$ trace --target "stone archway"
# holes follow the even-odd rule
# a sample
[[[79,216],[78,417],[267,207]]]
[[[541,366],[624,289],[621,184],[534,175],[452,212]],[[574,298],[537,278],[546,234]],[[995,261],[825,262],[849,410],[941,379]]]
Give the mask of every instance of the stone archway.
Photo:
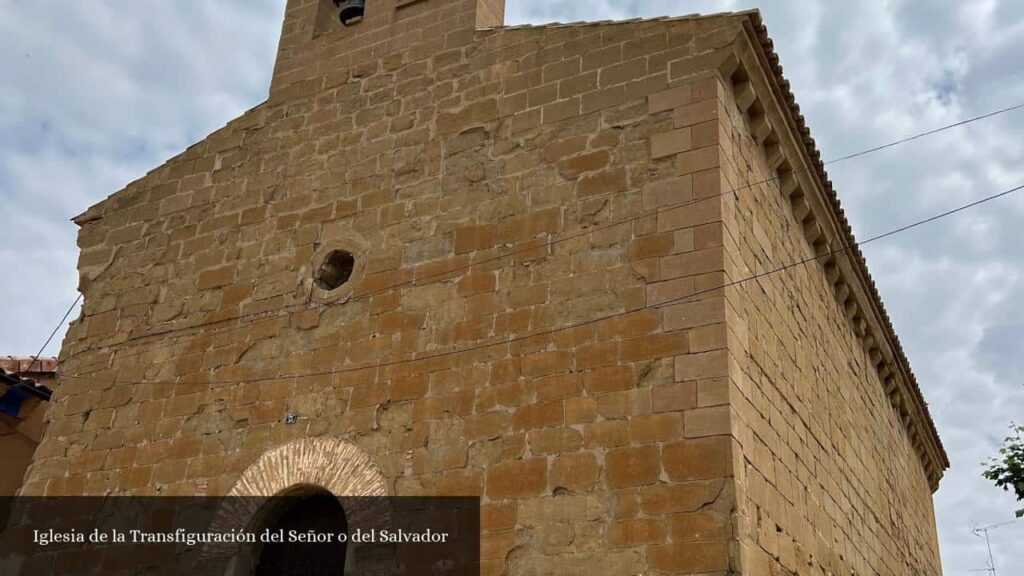
[[[226,496],[233,497],[268,497],[284,493],[296,486],[318,486],[337,496],[388,496],[387,482],[366,453],[350,442],[333,437],[317,437],[305,439],[294,440],[266,452],[245,470]]]
[[[313,493],[328,493],[344,501],[345,512],[351,526],[390,524],[390,514],[381,509],[383,498],[389,494],[386,480],[366,453],[349,441],[331,437],[318,437],[291,441],[264,453],[245,469],[218,508],[210,525],[211,531],[253,530],[266,524],[273,508],[271,498],[275,496],[300,496]],[[258,546],[221,546],[207,547],[207,553],[212,556],[233,557],[227,574],[249,574],[258,554]]]

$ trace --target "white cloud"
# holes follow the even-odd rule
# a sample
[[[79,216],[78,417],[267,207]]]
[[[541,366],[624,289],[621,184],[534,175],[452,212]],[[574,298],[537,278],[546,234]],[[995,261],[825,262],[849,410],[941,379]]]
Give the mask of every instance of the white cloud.
[[[0,1],[0,65],[6,81],[0,97],[0,264],[5,273],[0,285],[0,324],[0,353],[33,353],[75,296],[75,227],[66,220],[262,100],[266,94],[283,12],[283,0],[141,2],[102,0],[69,3]],[[1023,277],[1019,230],[1024,213],[1024,197],[1001,200],[958,218],[869,246],[868,260],[936,419],[953,464],[936,498],[945,573],[960,574],[985,565],[984,542],[969,533],[970,522],[993,523],[1012,516],[1013,500],[980,478],[980,461],[994,452],[1010,419],[1024,420]],[[787,74],[825,158],[832,158],[1024,100],[1024,7],[1013,1],[896,0],[861,2],[770,0],[759,3]],[[862,238],[1024,181],[1024,110],[831,167],[829,172],[858,234]],[[750,2],[650,0],[567,2],[508,0],[508,23],[610,19],[750,8]],[[1023,522],[991,533],[999,567],[1008,571],[1024,566]]]
[[[0,308],[0,323],[11,328],[0,332],[0,353],[34,353],[75,297],[76,227],[67,220],[154,167],[265,98],[272,69],[284,2],[204,2],[200,0],[150,3],[98,0],[84,3],[2,2],[4,16],[0,21],[0,67],[5,73],[5,87],[0,93],[0,201],[8,208],[0,212],[0,265],[6,274],[0,285],[0,298],[19,305]],[[47,352],[55,354],[61,340],[57,337]]]

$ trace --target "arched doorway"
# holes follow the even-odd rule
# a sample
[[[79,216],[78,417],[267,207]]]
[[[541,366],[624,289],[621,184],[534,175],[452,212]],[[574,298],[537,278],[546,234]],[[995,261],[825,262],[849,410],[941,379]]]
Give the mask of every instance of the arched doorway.
[[[328,576],[337,576],[344,573],[347,549],[347,541],[338,537],[339,534],[347,534],[348,527],[345,511],[336,497],[326,491],[318,491],[308,495],[287,497],[276,517],[271,517],[267,527],[272,534],[281,533],[284,537],[282,542],[269,542],[262,545],[254,572],[255,576]],[[332,537],[329,542],[290,542],[288,535],[292,533],[303,535],[314,533]]]
[[[345,440],[328,436],[294,440],[265,452],[247,467],[220,503],[210,525],[210,532],[252,531],[258,533],[284,522],[298,522],[301,529],[308,512],[316,516],[315,509],[337,506],[342,510],[344,524],[353,530],[387,526],[390,522],[389,512],[373,505],[384,503],[389,492],[387,482],[370,457],[355,445]],[[296,570],[276,572],[269,570],[257,572],[257,564],[262,560],[263,544],[206,545],[204,552],[209,558],[230,558],[226,576],[252,576],[259,573],[291,575],[316,573]],[[293,504],[301,503],[299,497],[331,496],[335,501],[308,502],[292,512],[293,520],[285,518]],[[342,567],[331,561],[332,569],[324,574],[342,576]],[[345,551],[345,556],[355,556],[356,544],[350,544]]]
[[[388,492],[387,482],[370,457],[358,447],[345,440],[329,437],[317,437],[294,440],[264,453],[244,471],[226,496],[233,497],[267,497],[289,493],[297,486],[318,486],[337,496],[386,496]],[[249,510],[249,515],[243,518],[220,518],[224,522],[248,522],[255,510]]]

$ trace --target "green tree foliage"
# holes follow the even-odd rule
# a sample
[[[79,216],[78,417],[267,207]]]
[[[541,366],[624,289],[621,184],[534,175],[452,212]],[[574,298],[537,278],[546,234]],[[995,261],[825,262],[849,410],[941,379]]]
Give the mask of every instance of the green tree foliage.
[[[998,458],[992,458],[986,463],[982,464],[988,467],[982,475],[987,479],[995,482],[996,486],[1008,491],[1012,488],[1018,500],[1024,500],[1024,426],[1011,425],[1012,435],[1006,438],[1003,445],[1000,449]]]

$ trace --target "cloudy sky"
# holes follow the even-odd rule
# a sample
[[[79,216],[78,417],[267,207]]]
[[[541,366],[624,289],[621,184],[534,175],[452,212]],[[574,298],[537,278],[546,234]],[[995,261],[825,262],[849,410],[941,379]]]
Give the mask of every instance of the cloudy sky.
[[[0,354],[34,354],[76,295],[76,228],[67,220],[265,98],[285,0],[91,0],[87,2],[0,0],[0,333]],[[1024,102],[1024,3],[1013,0],[877,0],[858,2],[815,0],[763,1],[596,0],[574,1],[508,0],[506,23],[594,20],[760,8],[796,94],[825,158],[832,158],[975,115]],[[1011,420],[1024,421],[1024,255],[1021,232],[1024,222],[1024,194],[867,247],[868,261],[928,401],[953,464],[936,496],[944,568],[947,576],[986,566],[985,542],[971,534],[971,526],[1012,520],[1015,501],[980,478],[980,462],[995,451]],[[1024,109],[880,153],[831,166],[829,171],[858,235],[862,238],[1024,182]],[[1024,568],[1024,521],[991,532],[997,567],[1007,574]],[[46,351],[58,353],[60,337]]]

